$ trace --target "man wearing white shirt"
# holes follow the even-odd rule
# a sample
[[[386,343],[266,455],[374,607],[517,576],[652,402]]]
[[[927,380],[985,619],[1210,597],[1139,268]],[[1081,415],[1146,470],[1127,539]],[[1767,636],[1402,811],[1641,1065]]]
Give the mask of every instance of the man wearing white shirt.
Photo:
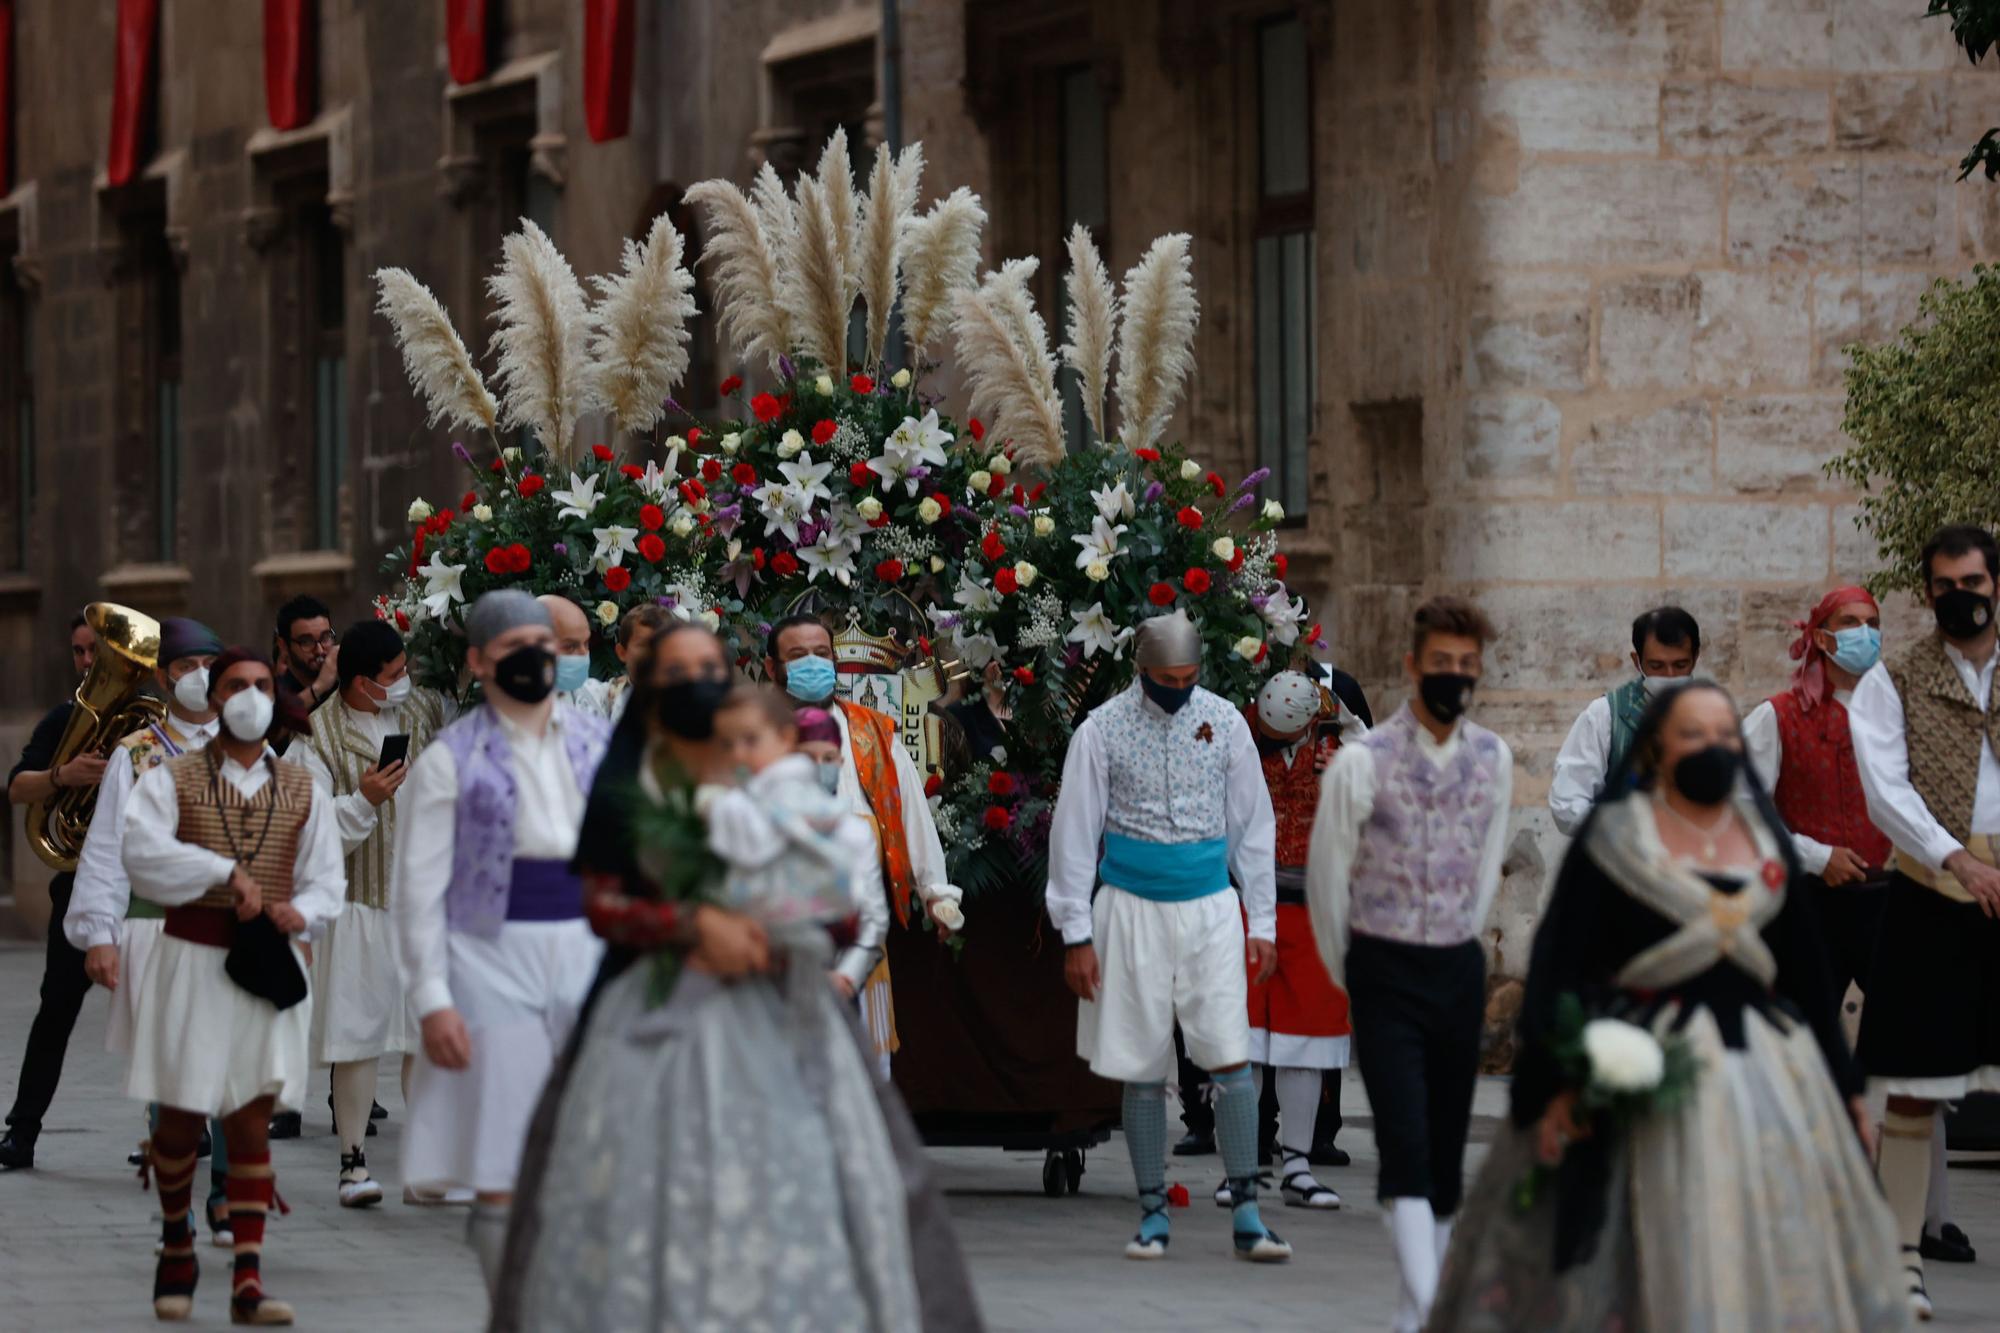
[[[306,1085],[310,993],[298,942],[341,913],[345,893],[337,830],[303,767],[277,759],[267,740],[279,728],[302,732],[308,724],[294,700],[277,703],[271,666],[258,652],[232,647],[214,660],[208,694],[221,713],[222,731],[207,748],[171,760],[140,778],[127,805],[122,855],[133,892],[167,909],[161,938],[144,973],[132,980],[141,990],[126,1095],[161,1107],[150,1156],[164,1224],[153,1295],[156,1318],[181,1321],[190,1314],[198,1274],[188,1217],[197,1143],[204,1118],[220,1117],[229,1146],[228,1204],[235,1251],[230,1301],[233,1324],[292,1324],[292,1308],[265,1295],[260,1281],[264,1226],[275,1193],[267,1130],[274,1106],[297,1107]]]
[[[1691,614],[1679,607],[1667,606],[1645,612],[1632,623],[1632,664],[1640,674],[1591,701],[1572,726],[1558,754],[1550,786],[1549,802],[1556,826],[1564,834],[1574,836],[1595,803],[1611,773],[1619,771],[1637,725],[1652,697],[1667,684],[1692,677],[1699,659],[1701,643],[1699,625]]]
[[[1950,527],[1935,535],[1923,550],[1924,594],[1939,629],[1861,678],[1849,707],[1850,725],[1871,818],[1895,846],[1892,871],[1856,1052],[1869,1077],[1889,1092],[1878,1168],[1902,1240],[1913,1308],[1928,1318],[1921,1248],[1937,1104],[1979,1090],[2000,1090],[2000,926],[2000,870],[1995,870],[1995,836],[2000,834],[2000,761],[1996,756],[1994,593],[2000,553],[1991,534],[1975,527]]]
[[[556,695],[559,701],[590,715],[607,719],[612,717],[612,691],[610,683],[591,677],[593,632],[589,616],[574,600],[558,594],[544,594],[536,598],[548,612],[555,629],[557,662]]]
[[[1216,1129],[1232,1211],[1234,1254],[1254,1262],[1285,1262],[1292,1249],[1264,1224],[1258,1204],[1257,1087],[1249,1065],[1248,981],[1267,982],[1276,967],[1275,817],[1249,724],[1235,705],[1198,686],[1203,640],[1183,610],[1141,622],[1133,656],[1139,680],[1092,711],[1071,737],[1050,830],[1046,907],[1065,945],[1065,979],[1078,998],[1078,1053],[1098,1076],[1123,1083],[1122,1119],[1141,1209],[1140,1227],[1124,1251],[1128,1259],[1163,1259],[1170,1239],[1164,1180],[1166,1133],[1163,1083],[1175,1065],[1174,1026],[1179,1022],[1190,1060],[1213,1075]],[[1242,901],[1228,891],[1234,876]]]
[[[476,1194],[469,1235],[491,1289],[497,1280],[514,1186],[533,1110],[592,981],[603,947],[583,917],[581,883],[570,869],[589,789],[608,740],[607,724],[555,700],[556,636],[548,611],[527,593],[511,589],[485,593],[466,615],[467,665],[482,688],[484,703],[442,731],[415,763],[398,807],[393,908],[407,1004],[421,1026],[422,1054],[412,1075],[403,1163],[406,1183],[416,1187],[470,1188]]]
[[[1341,745],[1322,779],[1307,866],[1306,895],[1320,952],[1334,981],[1347,987],[1361,1073],[1375,1119],[1380,1165],[1378,1186],[1403,1282],[1397,1333],[1416,1333],[1429,1314],[1463,1183],[1463,1169],[1485,1004],[1485,958],[1479,934],[1501,879],[1512,793],[1512,755],[1504,740],[1462,717],[1483,672],[1483,650],[1494,634],[1480,609],[1457,598],[1439,597],[1419,608],[1405,668],[1412,692],[1406,707],[1356,743]]]
[[[342,1207],[366,1207],[381,1201],[381,1188],[369,1175],[363,1144],[375,1101],[380,1056],[402,1054],[406,1101],[412,1058],[420,1043],[403,997],[390,903],[398,793],[414,761],[451,714],[450,703],[433,690],[413,690],[404,643],[391,623],[372,619],[356,623],[343,635],[336,695],[315,714],[313,736],[291,754],[309,769],[336,818],[346,863],[348,908],[316,944],[312,961],[315,996],[312,1036],[313,1062],[330,1066],[335,1130],[342,1150],[337,1192]],[[383,766],[378,763],[391,736],[399,738],[406,756]]]

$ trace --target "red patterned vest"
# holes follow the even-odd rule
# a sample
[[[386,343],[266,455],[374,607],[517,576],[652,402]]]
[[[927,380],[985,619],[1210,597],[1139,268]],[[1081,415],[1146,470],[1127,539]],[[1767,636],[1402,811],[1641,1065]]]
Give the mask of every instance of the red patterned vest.
[[[1882,868],[1891,852],[1890,840],[1869,822],[1845,705],[1829,695],[1811,714],[1804,711],[1795,693],[1788,691],[1772,698],[1784,754],[1773,800],[1791,830],[1828,845],[1852,849],[1870,868]]]
[[[1301,743],[1288,764],[1281,749],[1262,754],[1260,758],[1276,821],[1276,863],[1278,867],[1297,870],[1305,867],[1319,795],[1321,774],[1315,769],[1316,744]],[[1256,709],[1253,703],[1245,711],[1255,733]],[[1334,749],[1338,747],[1338,739],[1329,738]]]

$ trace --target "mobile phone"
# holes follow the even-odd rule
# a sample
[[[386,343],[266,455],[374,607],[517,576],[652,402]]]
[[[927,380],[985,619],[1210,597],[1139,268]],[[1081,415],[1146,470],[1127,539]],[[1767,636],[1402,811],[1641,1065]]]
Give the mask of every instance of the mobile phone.
[[[410,737],[407,733],[391,734],[384,738],[377,766],[378,771],[386,769],[391,765],[405,760],[408,752]]]

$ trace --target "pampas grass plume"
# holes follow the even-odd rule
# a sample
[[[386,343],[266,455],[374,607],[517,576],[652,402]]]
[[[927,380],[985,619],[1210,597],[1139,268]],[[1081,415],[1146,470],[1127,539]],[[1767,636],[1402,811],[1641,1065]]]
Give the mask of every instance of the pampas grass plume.
[[[427,426],[443,418],[470,429],[494,429],[499,407],[468,354],[446,311],[432,293],[408,271],[395,266],[377,270],[378,312],[389,319],[410,381],[428,408]]]

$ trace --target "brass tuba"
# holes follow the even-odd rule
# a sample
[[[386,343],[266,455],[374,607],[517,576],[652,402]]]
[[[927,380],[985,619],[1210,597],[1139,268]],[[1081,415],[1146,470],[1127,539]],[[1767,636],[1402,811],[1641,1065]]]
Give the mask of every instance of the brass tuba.
[[[163,717],[163,702],[140,692],[154,669],[160,645],[160,623],[129,608],[102,601],[87,606],[83,615],[97,637],[96,660],[74,694],[75,706],[56,749],[51,769],[85,752],[107,753],[128,734]],[[97,786],[58,789],[50,799],[31,803],[25,810],[26,835],[34,851],[46,864],[59,871],[74,871],[97,800]]]

